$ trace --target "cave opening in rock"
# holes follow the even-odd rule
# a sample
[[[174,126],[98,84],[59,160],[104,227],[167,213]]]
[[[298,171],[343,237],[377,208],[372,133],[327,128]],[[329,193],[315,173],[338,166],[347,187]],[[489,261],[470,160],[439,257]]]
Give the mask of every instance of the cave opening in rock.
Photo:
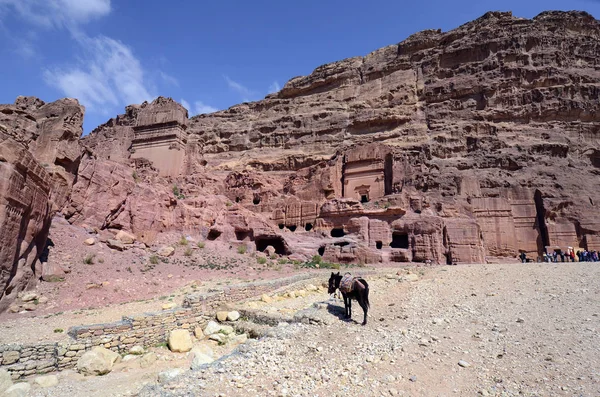
[[[235,232],[236,238],[238,241],[242,241],[248,239],[252,240],[253,238],[253,233],[252,231],[236,230]]]
[[[287,226],[287,229],[291,231],[291,232],[295,232],[297,228],[297,226],[295,225],[290,225],[292,226]]]
[[[253,204],[256,205],[260,204],[261,200],[259,196],[255,196],[253,200]]]
[[[208,240],[213,241],[217,239],[217,238],[221,236],[222,232],[215,229],[211,229],[208,234],[207,238]]]
[[[257,251],[263,252],[268,246],[272,246],[275,250],[276,254],[281,255],[289,255],[290,252],[283,238],[279,236],[273,236],[269,237],[257,237],[255,241]]]
[[[368,195],[364,194],[362,195],[361,196],[361,203],[367,203],[369,202]]]
[[[344,237],[345,235],[343,228],[333,228],[330,233],[331,237],[337,238]]]
[[[376,249],[380,250],[381,248],[382,250],[383,245],[382,241],[376,241]]]
[[[305,231],[311,231],[313,229],[313,225],[311,223],[307,223],[305,226]]]
[[[534,195],[534,199],[536,210],[536,217],[539,234],[538,245],[538,250],[540,254],[545,251],[545,247],[549,245],[548,231],[545,220],[545,210],[542,195],[540,191],[537,189]]]
[[[390,243],[390,247],[394,248],[407,249],[409,248],[409,241],[408,234],[399,232],[394,232],[392,235],[392,242]]]
[[[285,227],[285,225],[284,224],[280,224],[278,225],[279,229],[283,230]]]
[[[346,246],[347,246],[351,243],[344,241],[340,242],[337,242],[333,244],[336,246],[343,247]]]
[[[325,252],[325,248],[327,247],[324,246],[322,246],[318,248],[318,254],[321,256],[323,256]]]
[[[236,197],[235,202],[238,203],[241,201],[240,197]]]

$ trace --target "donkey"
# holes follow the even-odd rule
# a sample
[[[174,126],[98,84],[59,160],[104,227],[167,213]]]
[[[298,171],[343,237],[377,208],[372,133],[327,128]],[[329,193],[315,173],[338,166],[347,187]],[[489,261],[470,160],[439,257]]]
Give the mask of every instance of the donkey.
[[[348,272],[343,276],[338,272],[337,274],[331,273],[329,284],[328,293],[332,294],[338,289],[342,292],[345,308],[345,318],[350,319],[352,315],[351,308],[351,300],[353,299],[357,300],[364,313],[363,325],[367,325],[367,316],[370,305],[368,297],[369,293],[369,287],[366,281],[361,278],[352,278]],[[342,283],[342,278],[345,281]]]

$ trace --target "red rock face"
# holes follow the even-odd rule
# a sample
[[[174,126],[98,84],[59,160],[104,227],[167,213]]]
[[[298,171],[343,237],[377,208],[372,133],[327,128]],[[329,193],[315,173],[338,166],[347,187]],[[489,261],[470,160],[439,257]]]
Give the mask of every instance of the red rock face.
[[[47,104],[33,98],[19,98],[14,105],[0,105],[0,121],[14,140],[22,144],[43,164],[51,177],[50,199],[72,224],[131,232],[148,245],[160,231],[198,231],[208,238],[255,245],[260,251],[271,245],[277,252],[309,257],[318,253],[331,261],[352,263],[361,262],[414,261],[428,263],[480,263],[494,257],[513,258],[522,250],[535,260],[547,247],[600,249],[600,222],[596,190],[600,180],[600,123],[597,114],[600,103],[600,76],[598,70],[600,23],[584,12],[546,12],[529,21],[506,13],[489,13],[450,32],[426,31],[367,55],[320,66],[309,75],[291,79],[282,90],[257,102],[240,104],[226,110],[187,119],[187,111],[169,97],[126,107],[126,111],[80,140],[82,109],[73,99]]]
[[[19,292],[34,285],[43,272],[43,265],[38,260],[45,247],[51,218],[55,212],[67,203],[77,172],[81,155],[79,140],[82,132],[83,108],[76,100],[66,99],[47,104],[37,98],[19,97],[13,105],[0,105],[0,312],[7,308]]]

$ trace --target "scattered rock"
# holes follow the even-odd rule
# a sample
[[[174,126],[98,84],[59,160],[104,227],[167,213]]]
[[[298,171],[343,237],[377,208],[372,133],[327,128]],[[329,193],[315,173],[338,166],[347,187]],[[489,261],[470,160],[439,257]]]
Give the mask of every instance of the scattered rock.
[[[25,302],[30,302],[35,300],[38,299],[38,294],[34,292],[28,292],[30,293],[25,293],[21,298],[22,301]]]
[[[7,389],[13,385],[12,379],[10,375],[7,370],[3,369],[0,369],[0,396]]]
[[[191,368],[192,370],[196,370],[198,369],[204,365],[212,363],[214,361],[213,358],[207,355],[200,353],[195,353],[191,364]]]
[[[138,345],[135,345],[137,346],[133,346],[129,351],[129,354],[136,355],[141,355],[145,352],[143,347]]]
[[[115,238],[124,244],[132,244],[135,242],[136,238],[134,235],[122,230],[121,230],[116,234]]]
[[[141,357],[140,362],[140,366],[142,369],[147,368],[151,366],[157,361],[158,357],[155,352],[149,352]]]
[[[526,321],[522,318],[519,318],[515,321],[518,323],[523,323]]]
[[[36,310],[37,306],[36,304],[32,302],[28,302],[28,303],[23,304],[21,308],[27,311],[32,311]]]
[[[213,358],[215,357],[215,354],[211,347],[205,342],[194,346],[190,353],[190,355],[202,354]]]
[[[43,296],[38,299],[38,303],[42,304],[46,304],[47,303],[49,299],[48,298]]]
[[[113,239],[108,239],[106,243],[109,248],[119,251],[124,251],[126,248],[124,244],[121,241]]]
[[[412,375],[409,379],[409,381],[414,382],[418,381],[417,380],[417,377],[413,375],[413,377]]]
[[[226,311],[219,311],[216,313],[216,317],[219,322],[223,322],[227,320],[228,314],[228,312]]]
[[[81,356],[77,362],[77,370],[84,375],[103,375],[109,373],[112,369],[114,365],[120,358],[119,354],[103,347],[94,347],[92,350],[85,353]]]
[[[191,350],[193,346],[192,340],[190,334],[188,330],[182,329],[171,330],[168,341],[168,345],[171,351],[176,352],[187,352]]]
[[[84,244],[85,244],[89,246],[91,246],[95,244],[96,242],[97,241],[93,238],[89,238],[85,240],[84,239]]]
[[[169,382],[173,380],[185,372],[185,370],[181,368],[176,368],[174,369],[170,369],[163,371],[158,374],[158,382],[163,384]]]
[[[195,327],[194,332],[194,336],[199,340],[204,338],[205,336],[203,331],[202,328],[198,327]]]
[[[45,376],[42,376],[35,378],[34,383],[40,387],[45,388],[53,387],[58,385],[59,384],[59,380],[57,376],[55,375],[49,375]]]
[[[175,251],[176,250],[172,247],[168,246],[162,246],[157,252],[158,255],[164,257],[169,257],[173,255]]]
[[[240,313],[237,311],[232,311],[228,313],[226,319],[229,321],[235,322],[236,321],[240,318]]]
[[[176,303],[172,302],[170,302],[162,305],[162,309],[165,310],[169,310],[175,308],[177,306]]]
[[[23,397],[27,396],[27,395],[31,389],[31,385],[28,383],[24,382],[22,383],[18,383],[13,385],[7,389],[5,391],[3,395],[1,396],[6,397]]]
[[[213,321],[209,321],[203,331],[204,335],[209,336],[220,331],[221,327],[220,325]]]
[[[458,365],[464,368],[467,368],[471,366],[472,365],[468,362],[463,360],[460,360],[458,363]]]

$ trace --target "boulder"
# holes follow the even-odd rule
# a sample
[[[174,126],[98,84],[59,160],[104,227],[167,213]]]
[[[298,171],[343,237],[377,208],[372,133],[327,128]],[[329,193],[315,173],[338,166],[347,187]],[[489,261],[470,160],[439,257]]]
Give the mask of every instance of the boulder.
[[[213,358],[215,357],[215,354],[211,347],[210,347],[208,343],[204,342],[205,343],[201,343],[194,346],[190,353],[190,355],[194,356],[198,354],[202,354],[210,357]]]
[[[273,298],[266,294],[263,294],[261,297],[261,301],[265,303],[271,303],[273,300]]]
[[[213,358],[207,355],[200,353],[196,353],[198,354],[195,354],[192,360],[191,367],[192,370],[197,370],[203,366],[211,363],[214,361]]]
[[[94,238],[89,238],[85,240],[84,239],[84,244],[90,246],[94,245],[96,241]]]
[[[29,302],[22,305],[22,309],[26,310],[27,311],[32,311],[36,310],[37,306],[36,304],[32,302]]]
[[[124,244],[132,244],[136,241],[136,236],[125,231],[121,230],[116,234],[115,238]]]
[[[141,355],[145,352],[143,347],[138,345],[135,345],[137,346],[133,346],[129,351],[129,354],[136,355]]]
[[[209,339],[217,342],[220,344],[224,344],[228,342],[229,339],[228,336],[222,333],[214,333],[209,336]]]
[[[115,364],[120,358],[119,354],[102,347],[96,347],[81,356],[77,362],[77,370],[84,375],[104,375],[110,372]]]
[[[7,389],[13,385],[12,379],[10,375],[7,370],[3,369],[0,369],[0,396]]]
[[[48,375],[44,376],[41,376],[34,379],[34,383],[38,386],[43,388],[47,388],[56,386],[59,384],[59,380],[57,376],[55,375]]]
[[[170,369],[163,371],[158,374],[158,382],[162,384],[167,383],[173,380],[185,372],[185,370],[181,368],[176,368],[174,369]]]
[[[275,254],[276,253],[276,249],[272,246],[271,245],[267,246],[263,252],[264,252],[269,256],[271,256]]]
[[[173,255],[175,251],[176,250],[172,247],[168,246],[162,246],[157,252],[158,255],[164,257],[169,257]]]
[[[142,369],[147,368],[151,366],[156,362],[158,358],[155,352],[149,352],[141,357],[140,362],[140,366]]]
[[[217,333],[221,330],[221,326],[215,322],[213,321],[209,321],[203,331],[204,335],[209,336],[213,334]]]
[[[50,260],[45,263],[42,269],[42,280],[48,282],[56,282],[63,281],[64,279],[65,272],[63,268],[59,263],[54,260]]]
[[[30,302],[35,300],[38,299],[38,294],[34,292],[27,292],[29,293],[25,293],[21,298],[22,301],[25,302]]]
[[[187,352],[191,350],[193,346],[192,340],[190,334],[188,330],[182,329],[171,330],[168,341],[168,345],[171,351],[176,352]]]
[[[18,383],[13,385],[7,389],[5,391],[3,395],[1,396],[6,397],[23,397],[27,396],[31,389],[31,385],[28,383],[22,382],[24,383]]]
[[[231,322],[237,321],[240,317],[240,313],[237,311],[232,311],[228,313],[227,314],[227,321],[233,321]]]
[[[108,239],[106,243],[109,248],[119,251],[124,251],[126,248],[124,244],[120,241],[115,239]]]
[[[205,336],[203,331],[201,327],[195,327],[194,332],[194,336],[199,340],[204,338]]]
[[[162,309],[165,310],[169,310],[175,308],[177,306],[176,303],[172,302],[170,302],[162,305]]]
[[[219,322],[223,322],[227,320],[228,314],[228,312],[226,311],[219,311],[216,313],[216,317]]]

